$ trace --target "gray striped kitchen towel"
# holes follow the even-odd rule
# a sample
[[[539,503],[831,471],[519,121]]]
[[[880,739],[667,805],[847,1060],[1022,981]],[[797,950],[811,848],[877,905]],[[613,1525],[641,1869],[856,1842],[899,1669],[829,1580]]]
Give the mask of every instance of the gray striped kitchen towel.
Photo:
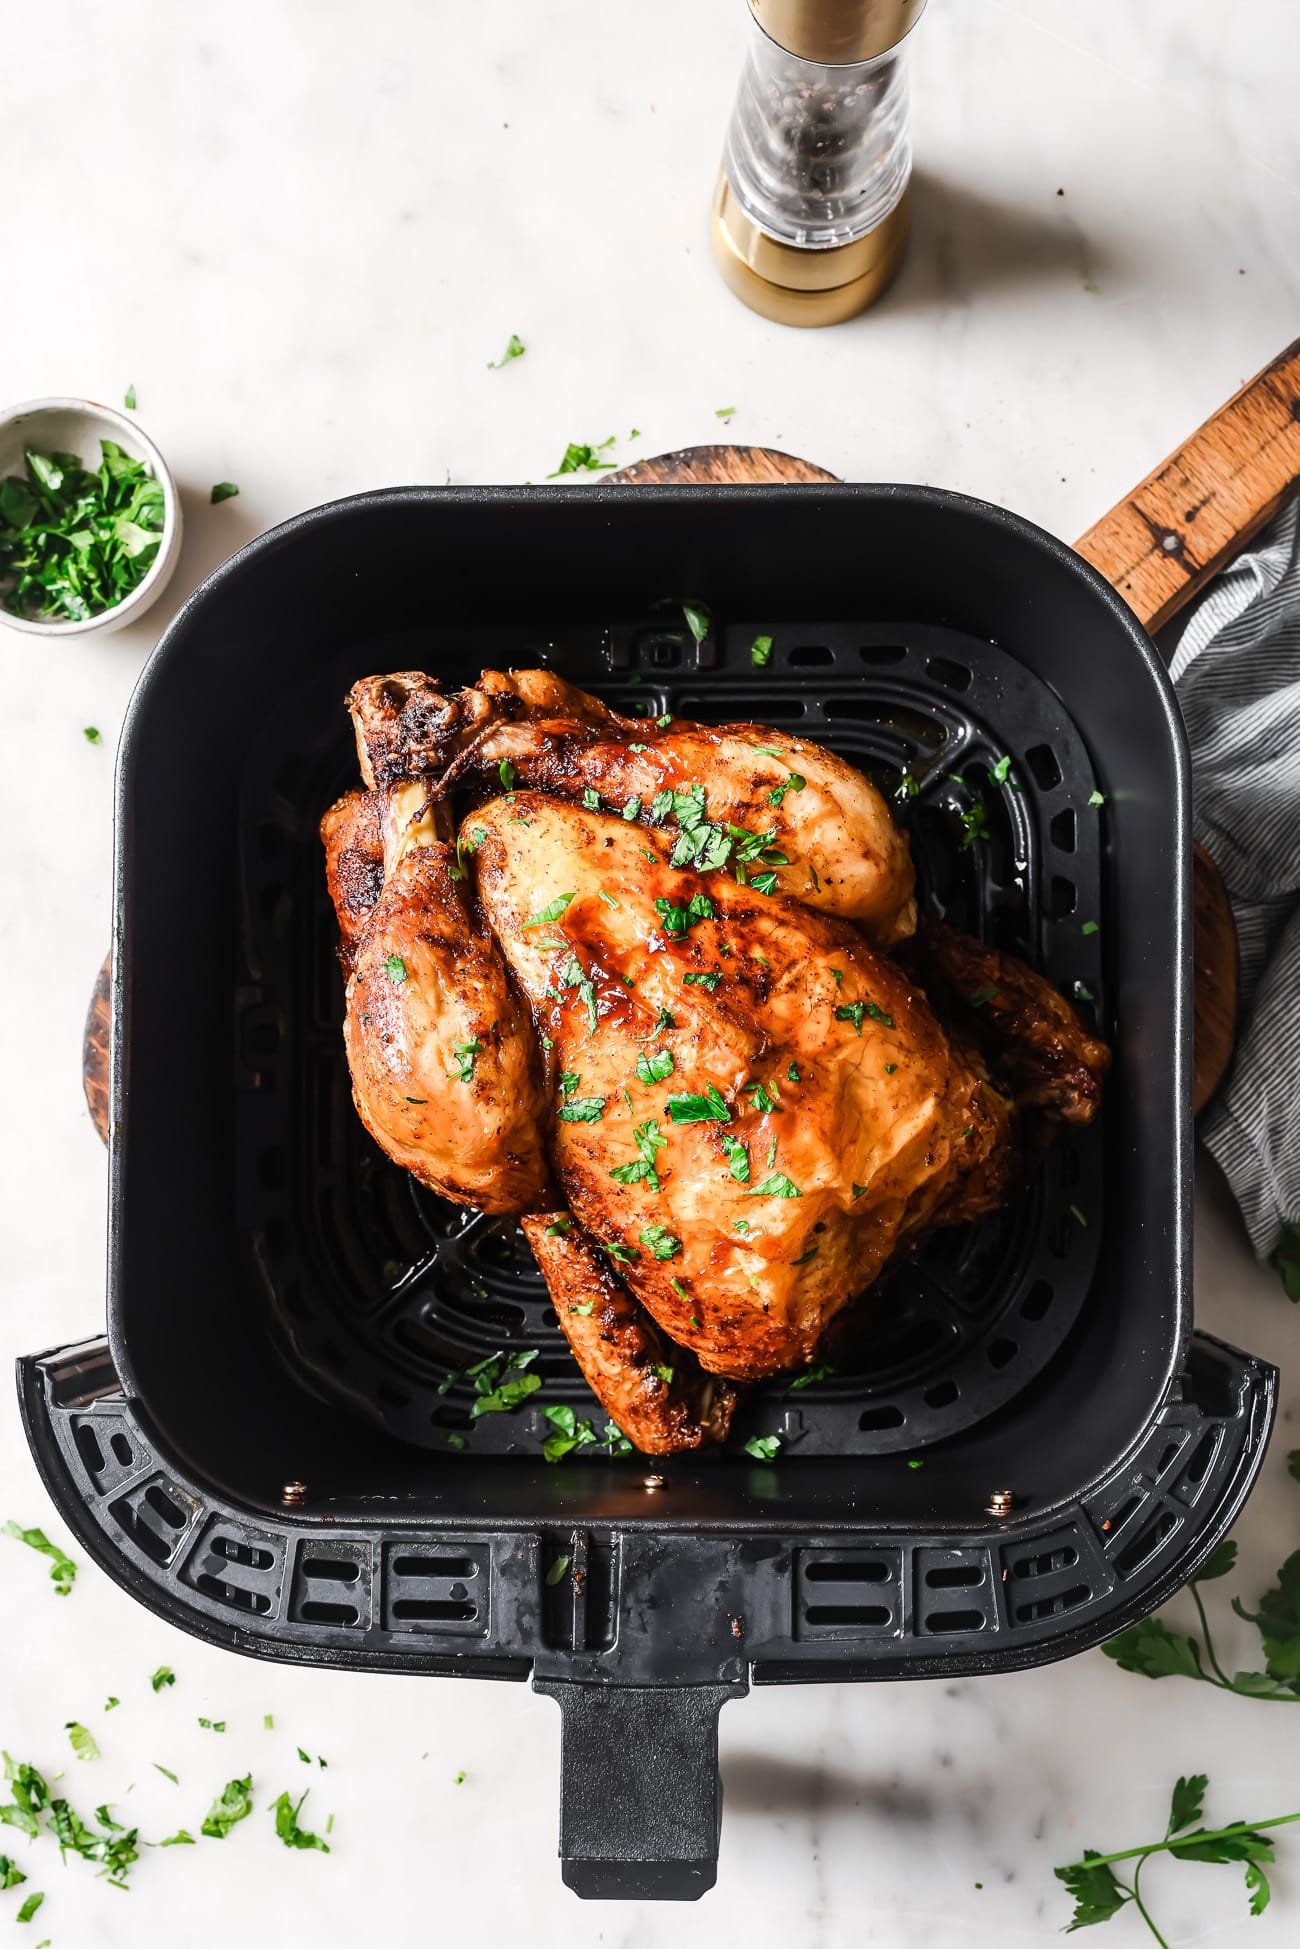
[[[1225,1083],[1198,1123],[1198,1133],[1222,1168],[1237,1199],[1255,1252],[1263,1258],[1277,1247],[1285,1226],[1300,1221],[1300,499],[1276,517],[1255,547],[1219,576],[1185,628],[1171,667],[1193,754],[1195,834],[1223,872],[1237,922],[1241,949],[1240,1029],[1237,1051]]]

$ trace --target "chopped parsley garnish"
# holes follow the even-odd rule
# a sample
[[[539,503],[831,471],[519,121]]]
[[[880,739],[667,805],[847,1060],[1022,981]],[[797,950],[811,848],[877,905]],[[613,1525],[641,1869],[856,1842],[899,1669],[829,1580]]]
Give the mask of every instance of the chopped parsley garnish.
[[[133,382],[129,383],[124,395],[123,404],[126,410],[135,411],[137,407],[137,397]]]
[[[475,1057],[483,1052],[484,1045],[477,1037],[470,1041],[453,1045],[453,1054],[459,1059],[450,1074],[456,1079],[467,1083],[473,1078]],[[417,1099],[407,1099],[413,1101]]]
[[[603,903],[614,910],[619,910],[620,904],[616,898],[611,895],[603,888],[598,888],[598,894]]]
[[[40,1527],[25,1528],[12,1519],[4,1524],[3,1534],[21,1542],[41,1554],[51,1559],[50,1578],[58,1595],[69,1595],[77,1573],[77,1565],[59,1546],[51,1542]]]
[[[16,1914],[16,1922],[25,1923],[31,1920],[43,1904],[45,1897],[43,1892],[37,1891],[31,1894],[23,1901]]]
[[[751,644],[750,657],[752,666],[756,668],[764,668],[770,665],[772,655],[773,639],[771,635],[757,635]]]
[[[633,1133],[639,1156],[636,1161],[610,1170],[609,1175],[617,1182],[625,1186],[644,1181],[654,1190],[660,1189],[660,1181],[654,1165],[658,1151],[665,1147],[667,1141],[660,1131],[657,1120],[651,1119],[636,1127]]]
[[[308,1789],[294,1803],[287,1792],[282,1792],[272,1804],[277,1835],[286,1846],[297,1849],[313,1849],[329,1853],[329,1845],[322,1837],[301,1827],[298,1818],[299,1812],[307,1796]]]
[[[831,967],[830,971],[834,977],[837,987],[842,986],[842,982],[844,977],[844,971],[836,967]]]
[[[198,1717],[198,1723],[201,1728],[212,1730],[218,1733],[224,1733],[226,1729],[226,1721],[215,1721],[206,1717]]]
[[[995,984],[990,984],[975,991],[967,997],[968,1004],[972,1006],[981,1006],[992,999],[996,998],[1001,992],[1000,987]]]
[[[102,735],[96,726],[86,726],[83,731],[83,736],[89,744],[97,745],[102,742]]]
[[[561,1095],[566,1098],[572,1096],[576,1090],[581,1080],[580,1073],[567,1071],[560,1075],[558,1085]]]
[[[655,1224],[648,1227],[639,1234],[640,1243],[646,1246],[657,1261],[670,1259],[682,1250],[682,1240],[669,1232],[663,1224]]]
[[[670,1282],[673,1290],[682,1300],[687,1298],[687,1290],[680,1278],[674,1277]],[[692,1315],[691,1324],[698,1327],[699,1321]]]
[[[828,1364],[821,1364],[807,1369],[791,1381],[788,1385],[787,1391],[798,1391],[820,1382],[834,1375],[837,1369]]]
[[[454,862],[450,870],[453,880],[464,881],[467,876],[464,864],[464,855],[475,853],[487,838],[486,828],[478,827],[467,837],[462,833],[457,838]]]
[[[783,1173],[773,1172],[744,1195],[751,1196],[769,1196],[784,1199],[798,1198],[802,1196],[800,1189]]]
[[[213,1802],[201,1825],[201,1834],[210,1838],[225,1839],[236,1824],[249,1816],[253,1810],[252,1791],[252,1774],[230,1780],[221,1793]]]
[[[680,605],[682,613],[693,638],[697,645],[706,640],[712,625],[712,613],[708,606],[694,599],[682,599]]]
[[[1011,768],[1011,756],[1003,754],[988,771],[988,775],[991,782],[1000,786],[1008,782]]]
[[[785,782],[772,788],[768,795],[768,802],[775,807],[780,807],[785,796],[792,791],[798,792],[806,788],[806,779],[798,773],[792,773]]]
[[[594,1312],[594,1301],[589,1300],[584,1302],[569,1304],[567,1309],[570,1314],[590,1319]]]
[[[1105,803],[1105,795],[1098,790],[1094,789],[1091,793],[1087,801],[1087,805],[1092,808],[1097,808]]]
[[[1076,998],[1090,1003],[1095,1000],[1093,992],[1083,981],[1076,980],[1073,985],[1074,993]]]
[[[632,795],[622,809],[622,816],[624,820],[630,822],[635,820],[639,815],[642,809],[642,798],[638,795]]]
[[[179,1784],[179,1779],[177,1773],[157,1762],[151,1762],[155,1770],[168,1779],[174,1784]]]
[[[734,405],[715,409],[715,416],[724,420],[728,419],[734,415],[737,409]]]
[[[610,470],[616,463],[599,461],[598,456],[614,444],[614,436],[610,436],[599,444],[569,443],[559,466],[546,478],[551,479],[580,471],[596,472]]]
[[[987,841],[991,836],[988,820],[987,806],[981,796],[976,792],[971,793],[972,802],[969,808],[959,813],[963,829],[962,846],[965,850],[978,841]]]
[[[918,782],[909,770],[903,770],[893,794],[896,800],[904,802],[915,798],[919,795],[920,787]]]
[[[584,788],[581,798],[581,803],[584,808],[591,811],[599,810],[600,802],[599,796],[593,788]]]
[[[684,985],[696,985],[703,986],[711,992],[715,990],[721,981],[721,973],[717,971],[710,972],[688,972],[683,977]]]
[[[886,1074],[894,1074],[897,1068],[897,1063],[888,1063],[884,1065],[884,1070]]]
[[[674,1093],[666,1099],[666,1110],[670,1121],[679,1124],[707,1121],[732,1122],[732,1114],[724,1098],[714,1085],[709,1084],[705,1094],[689,1093]]]
[[[673,721],[670,713],[663,713],[655,719],[656,728],[665,729],[669,727]]]
[[[750,876],[749,883],[755,891],[768,895],[772,894],[776,887],[776,873],[770,870],[766,870],[755,875]]]
[[[741,1234],[747,1234],[750,1230],[749,1222],[743,1218],[739,1218],[734,1221],[734,1229]]]
[[[794,1267],[799,1267],[811,1261],[817,1256],[818,1248],[815,1245],[807,1250],[800,1256],[791,1262]]]
[[[174,1834],[161,1840],[158,1844],[162,1847],[166,1847],[178,1845],[197,1845],[194,1837],[188,1830],[182,1827]]]
[[[725,1131],[721,1137],[722,1148],[729,1165],[730,1173],[733,1179],[741,1183],[748,1183],[750,1178],[750,1162],[747,1146],[738,1138]]]
[[[501,358],[495,361],[487,362],[487,369],[491,370],[500,369],[513,360],[524,355],[526,348],[522,341],[517,335],[512,333],[509,338],[506,348]]]
[[[593,983],[583,970],[575,955],[571,953],[556,977],[561,989],[574,988],[587,1009],[589,1036],[594,1035],[598,1024],[598,1017]]]
[[[874,1002],[857,1002],[837,1006],[834,1011],[835,1019],[852,1022],[859,1037],[862,1031],[862,1021],[864,1017],[878,1021],[888,1027],[893,1027],[893,1018],[885,1012]]]
[[[572,891],[558,896],[521,924],[525,930],[547,925],[560,919],[576,896]]]
[[[1099,932],[1099,925],[1095,920],[1090,920],[1083,923],[1081,929],[1081,933],[1086,936],[1092,935]]]
[[[240,490],[237,484],[224,480],[213,485],[210,491],[210,504],[215,505],[228,499],[238,497]]]
[[[555,1559],[546,1573],[545,1582],[548,1587],[553,1587],[559,1584],[570,1566],[571,1557],[566,1554]]]
[[[384,966],[390,980],[394,986],[400,987],[408,978],[408,971],[404,959],[396,953],[390,953],[385,959]]]
[[[780,1107],[776,1098],[762,1082],[752,1085],[744,1086],[744,1092],[750,1096],[753,1108],[761,1114],[776,1110]]]
[[[668,1049],[660,1049],[648,1054],[644,1051],[638,1055],[636,1067],[637,1078],[648,1087],[664,1080],[674,1071],[674,1057]]]
[[[1071,1204],[1069,1208],[1070,1212],[1080,1227],[1087,1228],[1087,1219],[1077,1204]]]
[[[715,918],[714,902],[705,893],[695,893],[685,907],[674,904],[669,898],[661,896],[654,901],[655,910],[662,920],[664,932],[671,938],[681,938],[695,925],[704,920]]]
[[[605,1099],[601,1097],[575,1098],[562,1104],[558,1112],[559,1120],[572,1123],[589,1123],[601,1120],[605,1109]]]
[[[498,776],[501,783],[506,792],[510,792],[513,788],[517,774],[514,765],[507,759],[502,759],[498,766]]]
[[[110,1695],[106,1701],[103,1709],[107,1712],[119,1706],[121,1701],[117,1696]]]
[[[28,1878],[11,1858],[0,1853],[0,1890],[7,1891],[23,1883]]]
[[[85,1725],[74,1721],[65,1723],[70,1743],[76,1756],[80,1760],[92,1761],[100,1758],[100,1750],[93,1736]]]
[[[165,1687],[175,1685],[175,1672],[168,1666],[160,1666],[151,1677],[150,1683],[155,1693],[159,1693]]]
[[[544,1459],[549,1463],[557,1463],[577,1448],[592,1446],[603,1448],[611,1455],[628,1454],[633,1446],[612,1421],[607,1421],[602,1435],[598,1437],[590,1421],[578,1419],[573,1408],[565,1403],[545,1408],[544,1416],[556,1432],[546,1438],[543,1449]],[[559,1579],[551,1573],[546,1581],[558,1583]],[[569,1561],[567,1557],[563,1561],[566,1568]]]
[[[774,1434],[751,1437],[744,1445],[744,1451],[754,1459],[765,1462],[770,1462],[775,1458],[781,1447],[781,1437]]]
[[[464,1374],[474,1382],[475,1397],[470,1410],[472,1420],[487,1414],[512,1411],[541,1388],[541,1376],[523,1371],[537,1358],[537,1349],[514,1351],[504,1358],[499,1352],[466,1369]]]
[[[82,621],[116,606],[140,584],[157,556],[164,516],[163,489],[143,465],[112,441],[102,441],[99,467],[89,470],[75,454],[25,451],[26,478],[12,475],[0,481],[0,607],[21,617]]]
[[[796,1062],[792,1060],[789,1064],[787,1070],[787,1076],[790,1081],[797,1082],[802,1080],[801,1075]]]
[[[663,1030],[677,1027],[676,1020],[670,1009],[661,1008],[658,1012],[654,1026],[651,1032],[652,1037]]]
[[[665,1386],[670,1386],[673,1380],[674,1370],[671,1366],[663,1364],[654,1364],[652,1370]]]

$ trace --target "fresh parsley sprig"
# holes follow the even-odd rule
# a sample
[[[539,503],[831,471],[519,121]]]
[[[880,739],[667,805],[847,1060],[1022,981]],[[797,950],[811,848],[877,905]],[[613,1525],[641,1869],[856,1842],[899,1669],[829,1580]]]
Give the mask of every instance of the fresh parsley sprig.
[[[1199,1585],[1225,1577],[1234,1568],[1238,1546],[1232,1540],[1221,1541],[1189,1586],[1200,1622],[1201,1636],[1172,1632],[1159,1616],[1142,1619],[1103,1646],[1103,1652],[1124,1670],[1153,1679],[1175,1676],[1201,1681],[1245,1697],[1282,1702],[1300,1702],[1300,1551],[1294,1552],[1278,1569],[1276,1585],[1260,1598],[1258,1611],[1249,1612],[1235,1596],[1231,1608],[1260,1631],[1265,1667],[1263,1671],[1242,1670],[1229,1675],[1218,1657]],[[1300,1450],[1291,1456],[1292,1473],[1300,1474]]]
[[[1106,1854],[1087,1849],[1079,1861],[1054,1869],[1076,1906],[1066,1933],[1104,1922],[1132,1903],[1161,1949],[1169,1949],[1168,1941],[1157,1926],[1141,1893],[1141,1874],[1151,1856],[1166,1852],[1178,1860],[1243,1865],[1250,1913],[1257,1917],[1269,1903],[1271,1889],[1263,1868],[1275,1862],[1275,1847],[1265,1830],[1300,1821],[1300,1812],[1253,1822],[1238,1821],[1214,1830],[1193,1823],[1201,1822],[1208,1776],[1201,1774],[1178,1778],[1172,1792],[1169,1818],[1164,1836],[1159,1840]],[[1132,1882],[1123,1881],[1114,1871],[1116,1864],[1134,1862]]]
[[[25,1528],[11,1518],[4,1524],[2,1533],[19,1541],[41,1554],[51,1558],[50,1577],[59,1596],[70,1594],[77,1572],[77,1567],[74,1561],[38,1527]]]

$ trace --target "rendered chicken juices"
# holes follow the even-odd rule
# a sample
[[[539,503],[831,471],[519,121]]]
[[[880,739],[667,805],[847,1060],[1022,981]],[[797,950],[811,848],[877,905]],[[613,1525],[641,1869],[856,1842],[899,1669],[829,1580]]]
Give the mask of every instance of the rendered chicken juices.
[[[750,1381],[814,1362],[828,1327],[922,1228],[980,1214],[1002,1202],[1048,1117],[1091,1116],[1106,1053],[1041,978],[976,943],[927,928],[915,944],[914,876],[906,845],[877,789],[831,753],[760,727],[625,719],[545,672],[516,672],[447,696],[419,672],[364,680],[350,698],[367,792],[350,795],[326,815],[323,832],[349,982],[345,1033],[358,1110],[388,1154],[451,1198],[492,1211],[521,1211],[575,1357],[609,1414],[649,1453],[724,1438],[735,1394],[705,1378]],[[965,983],[997,964],[1016,1001],[984,1018]],[[924,992],[929,970],[944,1004],[938,1017]]]

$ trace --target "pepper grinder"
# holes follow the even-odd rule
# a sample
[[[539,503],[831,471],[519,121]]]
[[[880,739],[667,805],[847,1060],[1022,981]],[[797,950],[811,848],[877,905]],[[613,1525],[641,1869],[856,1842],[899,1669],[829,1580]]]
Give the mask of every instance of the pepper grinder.
[[[784,324],[816,326],[841,322],[865,308],[885,290],[900,265],[906,244],[911,153],[908,116],[907,41],[926,0],[748,0],[750,18],[744,66],[727,134],[711,224],[715,254],[725,282],[750,308]]]

